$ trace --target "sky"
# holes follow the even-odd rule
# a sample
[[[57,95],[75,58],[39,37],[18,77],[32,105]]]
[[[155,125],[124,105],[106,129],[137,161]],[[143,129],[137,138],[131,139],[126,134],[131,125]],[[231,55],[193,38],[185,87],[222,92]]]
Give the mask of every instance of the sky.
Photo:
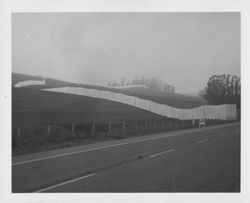
[[[106,85],[111,80],[120,81],[122,77],[130,81],[136,76],[157,77],[163,81],[174,86],[177,93],[188,94],[196,94],[205,87],[209,77],[215,74],[228,74],[240,76],[240,13],[166,13],[161,13],[12,13],[12,72],[36,75],[87,84]]]

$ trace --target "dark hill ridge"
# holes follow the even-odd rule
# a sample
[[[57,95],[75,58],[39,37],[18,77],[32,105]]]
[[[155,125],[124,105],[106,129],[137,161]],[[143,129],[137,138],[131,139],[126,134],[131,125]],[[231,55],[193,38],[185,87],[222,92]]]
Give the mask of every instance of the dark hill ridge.
[[[46,85],[38,86],[32,86],[21,88],[24,89],[31,89],[37,89],[37,90],[46,88],[65,87],[67,86],[72,87],[80,87],[92,89],[103,90],[126,94],[131,96],[135,96],[144,99],[153,101],[157,103],[164,104],[178,108],[193,108],[201,105],[205,103],[202,99],[194,97],[179,94],[169,93],[156,92],[149,89],[143,88],[118,89],[106,87],[80,84],[67,82],[48,78],[46,78]],[[16,73],[12,73],[12,86],[19,82],[27,80],[41,80],[42,78],[38,76],[32,76]]]

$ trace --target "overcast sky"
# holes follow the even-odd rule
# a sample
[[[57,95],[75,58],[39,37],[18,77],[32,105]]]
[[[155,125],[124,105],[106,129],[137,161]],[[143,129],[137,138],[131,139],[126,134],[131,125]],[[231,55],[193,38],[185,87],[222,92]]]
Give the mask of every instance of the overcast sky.
[[[130,81],[134,76],[158,77],[163,81],[175,86],[178,93],[197,93],[200,89],[204,88],[209,77],[214,74],[234,74],[240,77],[240,13],[234,13],[50,13],[22,14],[14,13],[12,17],[12,71],[15,72],[54,78],[88,84],[106,85],[109,81],[114,79],[119,80],[123,77]]]

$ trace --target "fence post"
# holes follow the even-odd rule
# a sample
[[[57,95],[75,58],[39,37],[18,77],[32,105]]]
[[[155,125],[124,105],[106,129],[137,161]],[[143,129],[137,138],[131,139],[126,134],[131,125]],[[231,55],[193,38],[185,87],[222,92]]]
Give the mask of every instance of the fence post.
[[[137,130],[138,127],[138,123],[139,122],[135,121],[135,126]]]
[[[126,135],[125,134],[125,126],[126,128],[125,124],[126,124],[124,120],[122,123],[122,136]]]
[[[51,133],[51,127],[52,126],[48,125],[48,134],[50,137]]]
[[[21,127],[19,126],[17,130],[17,134],[18,140],[21,136]]]
[[[72,135],[75,136],[75,125],[76,124],[72,123]]]
[[[21,129],[20,125],[17,129],[17,133],[16,144],[17,148],[20,144],[21,130]]]
[[[93,120],[92,125],[92,134],[95,135],[95,122]]]
[[[125,121],[123,121],[122,124],[123,132],[125,129]]]
[[[112,130],[112,126],[110,121],[108,124],[108,131],[110,134]]]
[[[154,127],[156,130],[157,126],[157,122],[158,121],[154,120]]]

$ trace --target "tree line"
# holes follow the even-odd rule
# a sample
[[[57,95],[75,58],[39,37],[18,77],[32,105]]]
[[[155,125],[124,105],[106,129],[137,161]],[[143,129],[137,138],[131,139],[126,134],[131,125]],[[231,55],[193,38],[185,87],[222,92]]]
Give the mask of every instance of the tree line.
[[[200,91],[199,95],[206,99],[209,104],[226,104],[224,103],[231,104],[237,104],[237,107],[240,108],[241,82],[240,78],[234,75],[227,74],[223,74],[221,75],[214,75],[210,77],[207,83],[207,85],[205,89]]]
[[[165,83],[160,79],[157,77],[153,77],[147,78],[143,76],[139,77],[135,77],[131,80],[133,81],[128,81],[124,78],[125,77],[121,78],[120,82],[114,81],[116,80],[110,81],[109,80],[108,86],[111,87],[123,86],[134,85],[144,85],[153,90],[156,91],[168,93],[174,93],[175,91],[175,87],[167,83]]]

